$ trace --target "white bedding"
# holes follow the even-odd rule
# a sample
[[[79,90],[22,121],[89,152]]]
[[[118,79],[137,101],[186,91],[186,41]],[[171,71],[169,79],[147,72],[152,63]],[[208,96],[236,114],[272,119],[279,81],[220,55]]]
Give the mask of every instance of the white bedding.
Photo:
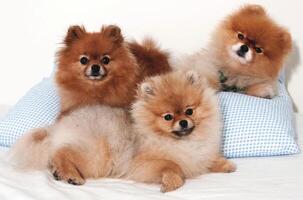
[[[52,178],[51,174],[44,172],[18,172],[11,168],[5,161],[7,149],[0,148],[0,200],[12,199],[17,200],[34,200],[55,199],[59,200],[76,199],[95,199],[144,200],[179,200],[188,199],[193,200],[197,199],[218,200],[261,200],[303,200],[303,154],[279,157],[232,159],[237,164],[238,169],[235,173],[229,174],[207,174],[193,180],[188,180],[184,186],[176,191],[164,194],[159,192],[159,186],[135,183],[130,181],[107,179],[91,180],[82,186],[75,186],[56,181]],[[300,147],[303,148],[303,115],[296,114],[296,118]],[[7,107],[0,107],[0,118],[3,113],[7,111]]]

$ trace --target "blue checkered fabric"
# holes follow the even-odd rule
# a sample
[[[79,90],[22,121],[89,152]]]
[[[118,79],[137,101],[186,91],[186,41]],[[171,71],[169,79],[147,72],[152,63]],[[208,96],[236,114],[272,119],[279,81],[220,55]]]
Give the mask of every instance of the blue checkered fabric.
[[[223,131],[222,150],[225,156],[229,158],[255,156],[270,156],[292,154],[300,152],[294,138],[295,133],[292,119],[293,115],[292,106],[291,102],[284,85],[280,82],[279,85],[280,95],[270,100],[245,95],[237,93],[225,92],[221,92],[219,95],[224,124]],[[28,131],[33,128],[40,127],[53,123],[59,111],[59,99],[52,79],[45,79],[30,90],[16,105],[5,117],[0,120],[0,145],[9,147],[15,142],[17,138]]]
[[[59,112],[59,98],[56,91],[53,80],[52,78],[45,78],[39,83],[28,91],[17,103],[0,121],[0,145],[8,147],[12,145],[20,136],[30,130],[30,129],[40,127],[53,123],[56,117]]]
[[[229,158],[244,157],[271,156],[285,155],[298,153],[299,149],[294,138],[295,138],[295,133],[293,121],[293,115],[292,104],[283,83],[279,81],[279,95],[270,100],[236,93],[226,92],[221,92],[219,95],[223,120],[223,130],[222,151],[224,155]]]

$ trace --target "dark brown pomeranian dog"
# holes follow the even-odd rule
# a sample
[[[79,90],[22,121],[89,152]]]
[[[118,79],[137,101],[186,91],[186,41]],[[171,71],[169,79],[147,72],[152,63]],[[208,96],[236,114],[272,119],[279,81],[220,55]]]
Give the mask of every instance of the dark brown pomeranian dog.
[[[246,5],[226,18],[217,28],[212,36],[211,41],[204,52],[200,52],[187,59],[185,64],[191,63],[195,68],[208,76],[212,83],[216,81],[220,80],[221,90],[232,91],[239,91],[249,95],[266,98],[271,98],[277,94],[277,80],[285,59],[292,47],[292,41],[289,32],[272,20],[263,7],[256,5]]]
[[[59,118],[52,126],[35,129],[29,132],[19,139],[11,150],[10,154],[11,161],[18,168],[26,170],[38,170],[50,168],[56,179],[61,179],[71,184],[83,184],[87,178],[108,177],[120,177],[126,172],[132,156],[133,134],[128,113],[124,108],[128,108],[135,97],[137,86],[145,77],[164,73],[170,70],[167,54],[159,49],[152,40],[147,39],[141,45],[135,42],[129,43],[125,42],[119,27],[111,25],[103,26],[100,32],[88,33],[83,27],[77,26],[70,27],[64,41],[65,46],[58,52],[58,68],[56,74],[56,80],[61,99],[61,113]]]
[[[135,42],[129,43],[125,42],[119,27],[112,25],[107,26],[103,26],[99,32],[90,33],[86,31],[84,27],[76,26],[70,27],[64,41],[64,46],[58,53],[58,67],[56,73],[56,80],[57,86],[61,100],[61,111],[57,121],[49,127],[43,127],[31,130],[25,140],[33,146],[39,146],[47,141],[48,135],[52,133],[51,127],[55,127],[71,115],[73,111],[88,107],[97,107],[101,105],[123,109],[128,108],[135,97],[137,84],[141,82],[145,76],[157,75],[170,71],[170,67],[168,63],[168,55],[159,49],[152,40],[148,39],[144,41],[141,45]],[[19,147],[20,150],[16,160],[22,160],[24,147]],[[104,113],[105,120],[112,120],[112,117],[108,119]],[[38,157],[42,151],[38,151]],[[20,141],[25,141],[21,137]]]
[[[125,42],[119,27],[113,25],[103,26],[99,32],[88,33],[84,27],[76,26],[70,27],[64,41],[65,46],[58,52],[58,68],[56,74],[56,80],[61,99],[61,116],[76,108],[88,105],[101,104],[116,107],[128,107],[134,98],[136,86],[146,76],[161,74],[170,71],[170,67],[168,63],[168,57],[167,53],[160,50],[153,41],[149,39],[144,41],[142,45],[135,42],[129,43]]]

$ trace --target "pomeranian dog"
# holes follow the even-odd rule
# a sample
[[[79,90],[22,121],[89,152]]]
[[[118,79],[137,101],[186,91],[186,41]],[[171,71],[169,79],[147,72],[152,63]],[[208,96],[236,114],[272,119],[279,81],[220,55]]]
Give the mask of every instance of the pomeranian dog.
[[[168,54],[158,48],[152,39],[145,39],[142,44],[135,42],[125,42],[119,27],[112,25],[101,27],[100,32],[88,33],[84,27],[76,26],[70,27],[64,41],[65,46],[58,52],[58,67],[56,73],[56,81],[61,99],[61,112],[57,121],[49,127],[44,127],[33,130],[21,137],[12,148],[10,160],[22,169],[45,169],[47,165],[50,165],[55,177],[69,182],[73,184],[82,184],[87,177],[116,176],[123,174],[118,168],[119,174],[112,166],[117,164],[121,167],[126,167],[127,163],[120,164],[124,159],[129,160],[128,146],[123,145],[131,140],[129,124],[125,111],[121,115],[121,109],[127,109],[135,97],[137,85],[145,77],[164,73],[170,71],[170,67],[168,63]],[[122,159],[121,153],[125,154]]]
[[[218,89],[225,91],[235,91],[258,97],[271,98],[277,95],[277,80],[285,59],[292,47],[292,41],[289,32],[271,19],[264,9],[264,8],[258,5],[246,5],[226,18],[217,28],[211,38],[211,41],[205,50],[185,59],[181,65],[186,65],[193,66],[203,74],[209,77],[210,82]]]
[[[151,183],[161,183],[161,192],[168,192],[176,189],[180,187],[184,184],[186,178],[192,178],[208,172],[232,172],[236,169],[235,165],[224,158],[220,155],[221,131],[221,123],[218,102],[215,92],[211,87],[207,86],[206,81],[199,77],[198,73],[193,71],[184,72],[178,71],[159,76],[151,77],[146,79],[139,87],[138,96],[132,107],[131,113],[134,121],[134,128],[136,131],[136,138],[134,158],[131,168],[126,178],[137,181]]]
[[[76,26],[70,27],[64,41],[64,46],[57,54],[57,60],[58,66],[56,74],[56,81],[61,101],[61,116],[79,107],[98,104],[116,107],[128,107],[134,98],[137,84],[142,81],[145,76],[161,74],[170,71],[170,67],[168,61],[168,54],[158,48],[153,40],[147,39],[141,44],[134,42],[129,43],[125,41],[119,27],[112,25],[102,27],[100,32],[87,32],[84,27]]]
[[[33,131],[26,134],[21,137],[10,151],[9,158],[18,169],[25,170],[41,170],[50,169],[55,179],[64,181],[70,184],[77,185],[84,184],[87,178],[95,178],[106,177],[119,178],[124,176],[129,169],[133,154],[133,149],[135,136],[132,131],[132,126],[128,112],[124,109],[98,105],[85,106],[72,111],[60,119],[55,124],[44,131]]]

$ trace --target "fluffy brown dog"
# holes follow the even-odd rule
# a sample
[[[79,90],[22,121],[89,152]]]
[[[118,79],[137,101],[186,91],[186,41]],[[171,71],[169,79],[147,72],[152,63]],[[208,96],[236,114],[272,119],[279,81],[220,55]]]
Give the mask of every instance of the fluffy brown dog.
[[[287,30],[273,21],[262,7],[258,5],[246,5],[226,18],[218,27],[212,36],[211,42],[207,47],[204,52],[200,52],[186,59],[183,64],[189,65],[192,64],[204,74],[208,76],[212,83],[220,81],[222,90],[230,91],[239,91],[249,95],[267,98],[271,98],[277,94],[277,80],[285,58],[291,50],[292,43],[290,34]]]
[[[119,170],[121,166],[127,167],[127,162],[114,167],[118,163],[124,158],[130,160],[126,153],[131,145],[128,141],[131,137],[129,120],[125,110],[131,103],[134,98],[137,85],[144,77],[164,73],[170,70],[167,54],[159,49],[152,40],[148,39],[141,45],[135,42],[129,43],[125,42],[119,27],[111,25],[103,26],[100,32],[88,33],[83,27],[77,26],[70,27],[64,41],[64,46],[58,53],[58,66],[56,74],[56,80],[61,99],[61,112],[57,122],[50,126],[33,130],[21,137],[11,150],[11,159],[19,168],[28,169],[44,169],[50,164],[55,176],[73,184],[83,184],[86,178],[110,176],[119,176],[126,170]],[[126,155],[120,157],[120,152]],[[117,148],[117,153],[112,151]],[[114,173],[116,169],[120,172]]]
[[[58,68],[56,74],[56,80],[61,99],[61,114],[63,115],[76,108],[88,105],[102,104],[117,107],[125,107],[129,106],[134,97],[136,85],[146,76],[160,74],[170,71],[170,67],[168,63],[168,55],[157,47],[152,40],[145,40],[142,45],[135,42],[129,43],[124,41],[120,28],[111,24],[110,26],[103,26],[100,32],[88,33],[84,27],[76,26],[70,27],[64,41],[65,46],[58,52]]]
[[[141,84],[137,100],[134,104],[131,112],[135,122],[135,129],[137,132],[135,156],[128,178],[138,181],[150,183],[161,183],[161,192],[166,192],[174,190],[180,187],[184,184],[185,178],[192,178],[208,172],[233,172],[236,168],[234,165],[220,156],[221,130],[221,123],[217,98],[214,90],[210,87],[208,87],[196,72],[190,71],[185,74],[182,72],[175,72],[160,76],[149,78]]]

